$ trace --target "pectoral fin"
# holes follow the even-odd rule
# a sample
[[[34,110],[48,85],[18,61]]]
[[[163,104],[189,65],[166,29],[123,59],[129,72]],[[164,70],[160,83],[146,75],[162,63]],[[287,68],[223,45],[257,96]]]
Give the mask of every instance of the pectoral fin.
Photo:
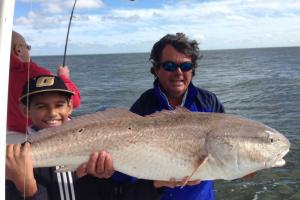
[[[204,156],[200,158],[199,159],[197,167],[195,168],[191,174],[191,175],[188,176],[184,183],[181,187],[182,188],[191,180],[193,175],[198,171],[201,166],[207,162],[208,158],[207,154],[206,156]]]

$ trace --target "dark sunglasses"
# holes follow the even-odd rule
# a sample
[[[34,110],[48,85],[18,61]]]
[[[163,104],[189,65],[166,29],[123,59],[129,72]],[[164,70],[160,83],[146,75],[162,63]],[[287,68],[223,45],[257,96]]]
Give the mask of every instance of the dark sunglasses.
[[[172,72],[177,70],[177,66],[178,67],[180,68],[182,72],[186,72],[192,69],[193,68],[193,64],[190,62],[185,62],[178,64],[174,62],[170,61],[166,61],[162,63],[162,66],[164,70]]]

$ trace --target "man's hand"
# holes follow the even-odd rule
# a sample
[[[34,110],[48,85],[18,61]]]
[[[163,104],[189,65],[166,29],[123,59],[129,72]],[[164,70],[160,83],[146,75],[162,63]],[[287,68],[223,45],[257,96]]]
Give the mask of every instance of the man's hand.
[[[68,67],[69,66],[63,66],[65,67],[61,66],[59,68],[58,66],[57,72],[57,76],[61,76],[62,75],[68,78],[70,78],[70,71]]]
[[[184,186],[184,182],[185,183],[187,179],[187,177],[182,180],[176,180],[173,178],[169,180],[171,181],[154,181],[153,184],[155,188],[165,187],[174,188],[180,186]],[[198,180],[194,180],[192,181],[188,181],[185,185],[190,185],[190,186],[199,184],[202,181]]]
[[[12,181],[15,185],[19,192],[26,197],[32,196],[37,191],[37,187],[35,177],[34,179],[32,160],[31,162],[29,151],[30,153],[30,144],[25,142],[24,146],[21,146],[21,144],[11,144],[7,145],[6,150],[6,179],[8,179]]]
[[[109,178],[113,175],[114,171],[112,158],[110,154],[105,151],[99,151],[101,152],[96,152],[92,153],[88,162],[83,164],[80,166],[79,167],[76,172],[77,176],[80,177],[84,176],[88,174],[95,176],[99,178]]]

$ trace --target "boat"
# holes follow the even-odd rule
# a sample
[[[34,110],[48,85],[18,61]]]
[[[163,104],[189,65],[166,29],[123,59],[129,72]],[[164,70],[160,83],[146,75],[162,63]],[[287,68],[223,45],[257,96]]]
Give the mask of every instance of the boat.
[[[15,4],[15,0],[0,0],[0,63],[1,69],[0,78],[1,82],[0,115],[0,134],[2,135],[0,138],[0,177],[5,177],[5,162],[6,140],[6,130],[7,108],[8,87],[9,73],[9,67],[10,53],[11,39],[13,23],[14,8]],[[0,199],[5,199],[5,178],[0,178]]]

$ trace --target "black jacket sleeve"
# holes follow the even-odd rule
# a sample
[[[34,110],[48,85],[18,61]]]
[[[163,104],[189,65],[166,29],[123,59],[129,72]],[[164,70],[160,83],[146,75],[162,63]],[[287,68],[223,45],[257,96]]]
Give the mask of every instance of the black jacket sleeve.
[[[222,104],[218,99],[216,95],[213,93],[203,89],[197,88],[198,92],[197,90],[196,103],[198,108],[200,108],[204,109],[205,112],[210,112],[225,113],[225,110]]]
[[[6,180],[5,197],[6,200],[24,200],[23,194],[19,191],[17,189],[12,181]],[[44,200],[48,199],[47,190],[45,187],[39,184],[37,185],[38,189],[37,191],[34,195],[30,197],[25,198],[25,200]]]
[[[154,90],[153,89],[149,89],[141,95],[131,107],[130,110],[132,112],[142,116],[148,115],[153,113],[156,112],[156,108],[157,108],[159,103],[156,99],[155,97]]]

